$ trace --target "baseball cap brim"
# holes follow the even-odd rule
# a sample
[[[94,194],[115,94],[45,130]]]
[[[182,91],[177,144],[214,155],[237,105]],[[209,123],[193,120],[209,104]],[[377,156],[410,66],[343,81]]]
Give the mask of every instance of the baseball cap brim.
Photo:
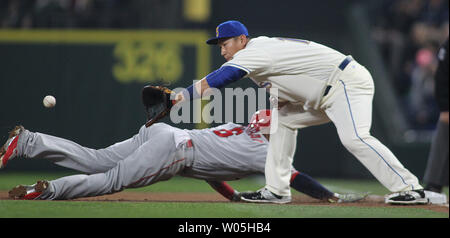
[[[230,38],[228,37],[214,37],[206,41],[207,44],[212,45],[217,45],[219,40],[219,39]]]
[[[205,42],[210,45],[214,45],[218,44],[219,37],[218,39],[218,37],[214,37],[210,39]]]
[[[221,39],[225,39],[234,37],[235,36],[231,36],[227,37],[215,37],[210,39],[206,41],[207,44],[212,45],[217,45],[219,40]],[[247,35],[246,35],[247,37],[249,36]]]

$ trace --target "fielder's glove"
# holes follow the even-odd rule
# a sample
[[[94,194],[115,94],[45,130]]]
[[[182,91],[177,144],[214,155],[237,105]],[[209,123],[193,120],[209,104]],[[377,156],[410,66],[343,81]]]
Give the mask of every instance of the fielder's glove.
[[[145,126],[148,127],[162,118],[169,112],[173,105],[171,98],[171,94],[175,92],[165,87],[161,86],[154,86],[148,85],[143,88],[142,93],[142,101],[144,105],[148,121],[146,122]]]

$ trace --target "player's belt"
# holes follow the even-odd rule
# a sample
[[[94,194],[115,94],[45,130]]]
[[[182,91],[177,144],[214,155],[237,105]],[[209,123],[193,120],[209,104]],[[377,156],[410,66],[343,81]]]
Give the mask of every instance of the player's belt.
[[[323,96],[326,96],[330,90],[332,86],[331,85],[327,85],[327,86],[324,92]]]
[[[181,158],[185,159],[185,167],[192,167],[194,160],[194,156],[193,143],[191,139],[187,140],[183,143],[184,148],[180,151],[179,158]]]
[[[346,67],[353,59],[351,56],[347,56],[341,63],[341,64],[337,67],[343,71]]]

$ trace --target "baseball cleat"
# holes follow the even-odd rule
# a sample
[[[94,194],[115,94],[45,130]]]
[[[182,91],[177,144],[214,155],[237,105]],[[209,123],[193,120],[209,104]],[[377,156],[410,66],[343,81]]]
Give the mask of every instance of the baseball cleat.
[[[8,140],[6,142],[0,149],[0,169],[6,166],[7,162],[15,158],[17,154],[17,150],[16,150],[19,137],[20,133],[24,131],[24,127],[19,125],[14,128],[9,134]]]
[[[328,199],[329,202],[334,203],[334,202],[339,203],[349,203],[356,202],[360,201],[364,199],[368,196],[368,193],[363,194],[353,193],[343,194],[335,193],[333,198]]]
[[[423,189],[418,189],[420,190],[414,190],[406,191],[395,193],[390,194],[385,197],[385,203],[390,204],[408,205],[421,204],[428,204],[429,202],[428,198],[426,198],[425,193]]]
[[[37,183],[32,185],[19,185],[15,187],[9,191],[9,196],[11,199],[28,200],[33,200],[40,196],[48,187],[49,185],[48,181],[37,181]]]
[[[241,199],[242,201],[258,203],[275,203],[282,204],[291,202],[291,196],[280,196],[273,193],[266,188],[263,188],[255,192],[245,192],[241,193]]]

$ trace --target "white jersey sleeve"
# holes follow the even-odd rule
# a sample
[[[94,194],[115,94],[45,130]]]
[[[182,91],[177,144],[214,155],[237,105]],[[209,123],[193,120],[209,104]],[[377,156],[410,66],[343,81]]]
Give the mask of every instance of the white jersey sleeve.
[[[221,66],[230,66],[238,68],[246,72],[248,77],[252,77],[254,75],[258,73],[265,73],[270,71],[271,64],[271,60],[268,54],[261,49],[253,48],[245,48],[234,55],[233,59],[229,61]]]
[[[307,107],[311,107],[316,108],[330,78],[333,73],[346,56],[335,50],[315,42],[297,39],[275,38],[271,38],[262,36],[250,40],[245,48],[237,52],[230,61],[226,62],[223,66],[232,66],[244,70],[251,79],[260,87],[273,88],[278,89],[277,94],[281,101],[288,101],[294,103],[300,103]]]

